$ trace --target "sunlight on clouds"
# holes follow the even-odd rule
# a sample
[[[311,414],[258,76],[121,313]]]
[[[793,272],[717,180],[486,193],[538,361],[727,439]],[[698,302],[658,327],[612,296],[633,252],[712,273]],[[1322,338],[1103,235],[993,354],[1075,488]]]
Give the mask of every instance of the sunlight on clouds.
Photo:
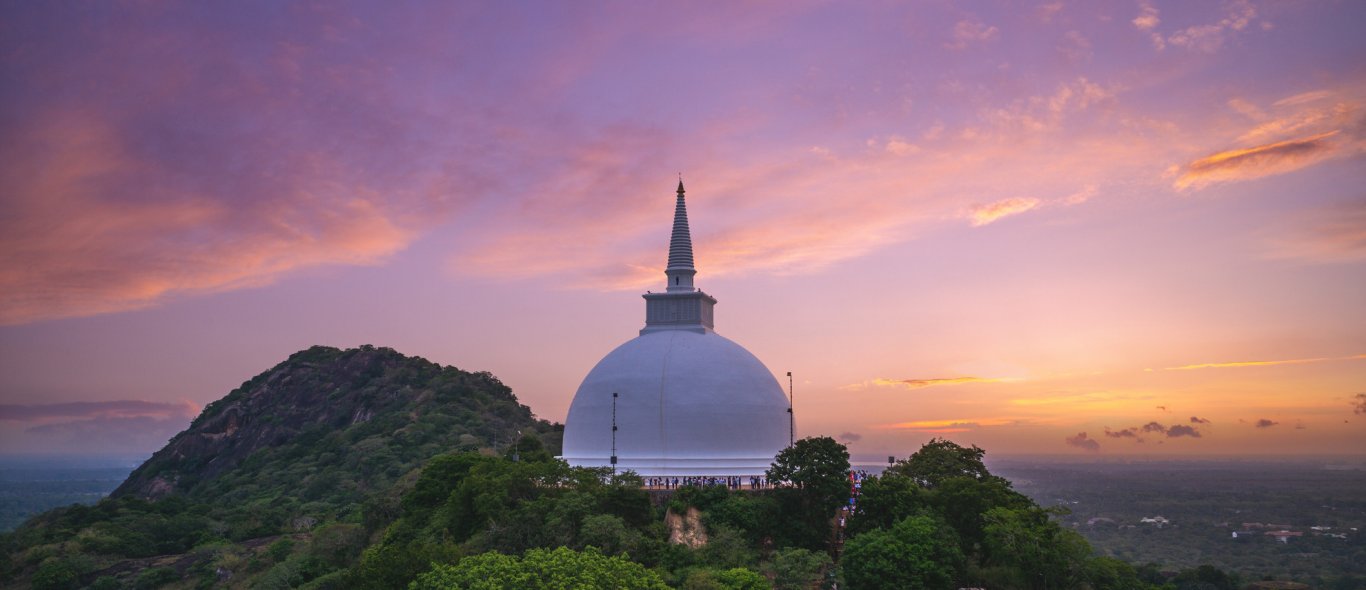
[[[876,425],[872,427],[880,429],[911,430],[935,433],[958,432],[964,432],[978,428],[1014,425],[1020,423],[1020,419],[1014,418],[978,418],[968,419],[926,420]]]
[[[1337,361],[1366,359],[1366,354],[1348,356],[1261,361],[1240,361],[1216,363],[1206,363],[1163,368],[1155,370],[1166,371],[1178,371],[1217,368],[1234,368],[1316,363]],[[1155,369],[1145,369],[1150,372]]]
[[[958,385],[973,383],[995,383],[1009,381],[1013,379],[999,378],[965,377],[956,377],[952,378],[918,379],[904,379],[900,380],[879,378],[859,383],[845,385],[840,389],[849,390],[867,389],[873,387],[891,387],[909,389],[918,389],[935,386]]]
[[[1331,140],[1340,132],[1335,130],[1306,137],[1217,153],[1194,161],[1186,165],[1183,172],[1172,185],[1177,189],[1202,188],[1214,183],[1247,180],[1291,172],[1316,164],[1341,152],[1339,146]]]
[[[1130,22],[1138,29],[1144,31],[1150,30],[1156,27],[1160,22],[1158,9],[1152,5],[1151,0],[1140,0],[1139,4],[1141,13]]]
[[[1150,394],[1137,395],[1100,391],[1093,392],[1070,394],[1052,395],[1042,397],[1014,398],[1009,400],[1010,404],[1020,406],[1037,406],[1072,405],[1097,409],[1101,407],[1113,408],[1129,406],[1136,402],[1147,402],[1155,397]]]
[[[1325,99],[1334,96],[1333,92],[1326,90],[1319,90],[1315,91],[1311,91],[1298,94],[1277,101],[1272,105],[1277,107],[1288,106],[1293,106]]]
[[[176,201],[112,202],[78,187],[93,186],[83,163],[48,167],[47,179],[3,183],[25,207],[25,219],[0,222],[0,313],[0,324],[16,324],[52,318],[76,317],[144,308],[180,293],[207,293],[268,284],[281,274],[300,267],[328,264],[374,264],[402,249],[415,233],[398,225],[390,215],[366,199],[320,199],[306,194],[290,196],[292,202],[266,202],[250,208],[248,219],[212,200],[191,198]]]
[[[1014,197],[1000,200],[989,204],[974,206],[967,213],[973,227],[979,227],[989,224],[1006,217],[1026,212],[1036,208],[1040,205],[1041,201],[1035,198],[1021,197]]]

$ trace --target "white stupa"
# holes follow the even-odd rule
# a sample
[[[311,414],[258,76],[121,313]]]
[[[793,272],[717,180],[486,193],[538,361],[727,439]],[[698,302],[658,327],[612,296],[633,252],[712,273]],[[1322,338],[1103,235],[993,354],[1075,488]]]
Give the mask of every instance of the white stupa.
[[[680,180],[666,273],[668,284],[666,293],[646,293],[646,324],[639,336],[614,349],[589,372],[576,392],[566,420],[562,456],[570,465],[594,467],[611,466],[615,455],[617,471],[631,470],[643,476],[716,475],[759,475],[769,468],[776,454],[790,443],[790,404],[774,376],[751,352],[714,332],[713,309],[717,299],[693,287],[695,271],[682,184]]]

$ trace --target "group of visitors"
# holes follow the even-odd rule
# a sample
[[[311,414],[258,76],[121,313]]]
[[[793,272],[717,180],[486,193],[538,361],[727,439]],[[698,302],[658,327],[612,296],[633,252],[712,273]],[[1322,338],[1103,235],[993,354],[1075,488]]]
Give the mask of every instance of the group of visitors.
[[[838,526],[836,530],[836,535],[837,541],[842,543],[843,539],[843,533],[846,523],[848,517],[852,516],[857,507],[857,503],[861,490],[862,483],[869,475],[865,470],[851,470],[849,473],[850,495],[847,504],[841,507],[838,516]]]
[[[645,483],[648,488],[655,489],[675,489],[685,486],[703,487],[708,486],[724,486],[731,490],[739,490],[746,485],[750,489],[762,489],[768,486],[766,478],[762,476],[680,476],[678,477],[653,477],[645,478]]]

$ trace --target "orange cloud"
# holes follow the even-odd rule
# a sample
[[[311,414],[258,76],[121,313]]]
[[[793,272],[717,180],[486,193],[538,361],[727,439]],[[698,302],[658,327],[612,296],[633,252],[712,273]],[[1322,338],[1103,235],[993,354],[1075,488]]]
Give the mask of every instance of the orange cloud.
[[[1334,361],[1366,359],[1366,354],[1360,354],[1351,356],[1335,357],[1258,361],[1242,361],[1196,364],[1158,369],[1164,371],[1171,371],[1192,370],[1214,368],[1234,368],[1314,363]]]
[[[958,385],[972,383],[990,383],[1006,381],[1006,379],[997,378],[966,377],[923,379],[904,379],[900,380],[879,378],[862,383],[846,385],[841,389],[861,389],[869,387],[897,387],[909,389],[918,389],[935,386],[950,385]]]
[[[162,162],[139,158],[124,136],[101,118],[78,113],[58,113],[0,146],[14,164],[0,174],[0,191],[5,194],[12,213],[0,219],[0,324],[10,325],[55,318],[76,317],[143,308],[177,294],[206,293],[263,285],[296,268],[328,264],[373,264],[403,248],[416,235],[410,224],[383,206],[371,191],[325,179],[341,164],[310,155],[312,169],[290,178],[290,185],[257,200],[238,202],[146,181],[150,177],[175,176]]]
[[[1215,183],[1246,180],[1295,171],[1318,163],[1340,153],[1339,146],[1333,139],[1340,131],[1334,130],[1306,137],[1217,153],[1191,162],[1184,167],[1184,171],[1174,184],[1176,189],[1199,188]]]
[[[1029,211],[1039,206],[1041,201],[1035,198],[1017,197],[1004,199],[991,203],[972,207],[969,211],[969,216],[972,226],[977,227],[987,225],[1005,217],[1015,215]]]
[[[916,421],[877,425],[873,427],[881,429],[910,430],[932,433],[945,433],[964,432],[984,427],[991,427],[1018,424],[1020,420],[1008,418],[987,418],[985,419],[961,419]]]

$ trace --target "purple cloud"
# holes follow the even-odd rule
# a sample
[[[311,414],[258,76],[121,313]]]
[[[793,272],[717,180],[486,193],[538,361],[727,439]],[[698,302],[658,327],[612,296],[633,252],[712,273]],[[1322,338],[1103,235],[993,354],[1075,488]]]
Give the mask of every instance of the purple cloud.
[[[1167,430],[1167,436],[1173,438],[1185,436],[1196,438],[1200,438],[1201,434],[1195,427],[1186,425],[1174,425]]]
[[[1100,445],[1098,441],[1090,438],[1086,432],[1079,432],[1078,434],[1065,438],[1066,445],[1077,447],[1090,452],[1096,452],[1100,450]]]
[[[19,447],[11,450],[19,452],[60,452],[83,453],[97,452],[136,453],[150,453],[163,447],[175,434],[188,427],[191,418],[183,416],[160,417],[152,416],[103,416],[91,419],[34,426],[25,429]]]
[[[1105,436],[1113,438],[1138,438],[1136,428],[1127,428],[1117,431],[1113,431],[1106,427],[1104,434]]]
[[[1167,427],[1154,421],[1155,422],[1150,422],[1141,427],[1141,431],[1147,433],[1155,432],[1159,433],[1163,433],[1167,432]]]
[[[198,412],[198,408],[189,403],[159,402],[136,400],[117,400],[101,402],[70,402],[66,403],[25,405],[17,404],[0,404],[0,420],[27,422],[63,418],[130,417],[139,416],[191,418]]]
[[[1351,403],[1353,406],[1353,410],[1355,414],[1366,414],[1366,393],[1357,393],[1352,399]]]
[[[1254,425],[1257,428],[1262,429],[1269,428],[1275,426],[1280,423],[1275,421],[1268,419],[1263,418],[1256,421]]]
[[[1209,424],[1210,420],[1194,416],[1190,416],[1190,423],[1195,424]]]

